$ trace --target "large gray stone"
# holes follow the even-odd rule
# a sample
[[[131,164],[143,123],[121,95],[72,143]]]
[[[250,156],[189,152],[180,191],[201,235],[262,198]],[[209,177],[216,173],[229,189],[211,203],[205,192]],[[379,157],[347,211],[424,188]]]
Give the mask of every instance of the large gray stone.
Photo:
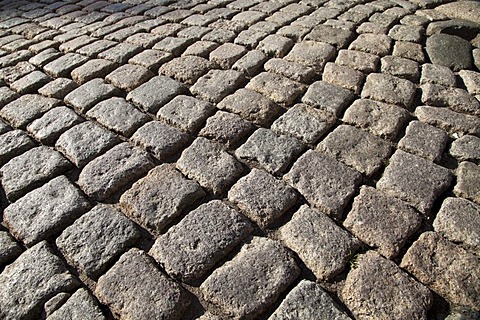
[[[144,227],[156,233],[162,232],[171,221],[179,216],[188,208],[195,205],[198,201],[204,197],[205,193],[199,185],[195,182],[187,179],[171,165],[165,164],[152,169],[147,176],[133,184],[132,188],[123,194],[120,199],[120,203],[125,210],[127,214]]]
[[[207,301],[219,307],[231,317],[242,319],[254,319],[274,302],[283,291],[293,282],[300,272],[290,252],[277,242],[266,238],[254,237],[249,244],[244,245],[239,253],[232,259],[214,271],[200,287],[201,292]]]
[[[67,319],[74,320],[102,320],[106,319],[98,305],[98,303],[92,294],[91,294],[85,289],[81,288],[76,291],[63,305],[46,318],[49,320],[63,320]]]
[[[467,41],[457,36],[445,34],[436,34],[429,37],[426,42],[426,50],[429,57],[433,64],[436,64],[448,67],[455,71],[459,71],[463,69],[470,69],[472,66],[471,44]]]
[[[410,107],[413,101],[416,89],[415,85],[411,81],[386,74],[373,73],[368,76],[360,97],[364,98],[371,99],[391,104],[396,104],[408,108]]]
[[[457,178],[457,182],[453,191],[454,191],[455,195],[468,199],[480,204],[480,166],[477,165],[471,162],[463,161],[465,162],[461,162],[456,171]]]
[[[395,263],[384,258],[373,251],[369,251],[365,254],[360,256],[355,263],[353,268],[348,275],[341,293],[342,300],[351,311],[356,318],[360,320],[376,318],[381,319],[427,319],[427,312],[431,305],[432,301],[432,294],[426,287],[414,280],[399,268]]]
[[[96,78],[85,83],[65,96],[64,101],[69,105],[73,107],[81,113],[85,113],[87,111],[96,104],[101,101],[115,95],[119,94],[119,90],[113,86],[109,84],[103,83],[105,82],[101,79]]]
[[[34,142],[24,131],[20,130],[13,130],[0,135],[0,166],[7,162],[14,157],[19,155],[35,146]]]
[[[469,20],[475,23],[480,24],[480,4],[476,1],[460,1],[451,3],[444,4],[435,8],[438,11],[443,14],[452,19],[462,19]]]
[[[0,115],[12,125],[15,127],[24,129],[28,123],[35,119],[40,117],[44,113],[58,105],[59,100],[45,97],[35,94],[26,94],[11,102],[6,105],[0,111]]]
[[[244,238],[254,229],[245,217],[219,200],[214,200],[199,207],[190,213],[176,225],[171,228],[164,234],[158,238],[149,253],[164,267],[167,273],[188,282],[196,280],[203,276]]]
[[[421,98],[422,102],[430,106],[448,107],[456,112],[472,114],[473,115],[480,116],[480,102],[476,98],[472,96],[465,90],[458,88],[448,87],[432,84],[426,84],[421,86],[422,92],[422,96]]]
[[[6,208],[4,212],[4,221],[14,236],[25,243],[30,246],[40,241],[58,233],[80,216],[90,208],[90,204],[79,190],[63,175],[52,180],[41,187],[32,191],[17,201]]]
[[[39,319],[41,315],[43,304],[49,299],[58,293],[71,290],[78,286],[79,282],[70,274],[60,258],[53,254],[52,250],[46,242],[41,242],[23,253],[16,261],[6,267],[0,275],[0,282],[2,285],[0,288],[0,317],[4,319]]]
[[[350,258],[356,251],[361,243],[349,233],[337,226],[333,220],[323,213],[304,205],[295,213],[289,222],[279,229],[279,236],[285,245],[297,253],[306,265],[315,275],[319,279],[323,280],[332,278],[343,270]]]
[[[456,136],[454,135],[472,134],[476,135],[480,134],[480,120],[478,117],[455,112],[447,108],[432,107],[426,106],[421,106],[416,108],[415,115],[420,121],[428,123],[441,128],[448,132],[451,135]]]
[[[107,305],[114,314],[122,319],[167,319],[176,320],[181,319],[184,312],[190,302],[187,292],[180,286],[166,277],[155,265],[151,258],[147,256],[145,252],[134,248],[122,255],[113,267],[105,274],[99,278],[95,291],[95,294],[102,303]]]
[[[470,307],[476,309],[480,309],[480,277],[479,258],[450,242],[437,233],[433,232],[425,232],[420,237],[410,248],[404,256],[400,266],[408,271],[420,281],[442,296],[450,301],[451,303]]]

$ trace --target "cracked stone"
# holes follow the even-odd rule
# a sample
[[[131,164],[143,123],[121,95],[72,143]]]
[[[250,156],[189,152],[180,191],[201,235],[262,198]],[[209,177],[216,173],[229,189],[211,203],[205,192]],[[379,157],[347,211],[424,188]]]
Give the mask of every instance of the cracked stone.
[[[465,90],[458,88],[448,87],[432,84],[426,84],[421,86],[422,92],[421,98],[422,102],[431,106],[448,107],[455,111],[463,113],[467,113],[479,116],[480,114],[480,102],[476,98],[472,96]]]
[[[447,108],[443,108],[424,106],[418,106],[415,111],[415,116],[421,121],[441,128],[448,132],[451,135],[455,135],[472,134],[476,135],[480,134],[480,121],[478,117],[455,112]]]

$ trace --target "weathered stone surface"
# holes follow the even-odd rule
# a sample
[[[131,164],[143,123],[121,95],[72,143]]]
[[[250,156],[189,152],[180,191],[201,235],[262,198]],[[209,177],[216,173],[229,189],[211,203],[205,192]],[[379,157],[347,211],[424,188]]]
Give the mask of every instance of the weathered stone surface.
[[[0,108],[2,108],[7,104],[19,98],[19,95],[15,92],[8,88],[9,87],[3,86],[5,87],[0,87]]]
[[[419,68],[418,63],[409,59],[399,57],[391,56],[386,56],[381,59],[381,72],[409,80],[413,82],[417,82],[419,77]]]
[[[305,38],[305,40],[312,40],[321,42],[329,44],[334,46],[338,49],[346,47],[352,39],[353,34],[351,31],[333,27],[326,25],[317,25]]]
[[[121,188],[127,184],[132,182],[146,174],[153,166],[148,156],[145,152],[131,146],[127,143],[122,143],[114,147],[101,156],[88,163],[79,175],[78,184],[87,195],[97,200],[106,200]]]
[[[347,232],[336,225],[333,220],[323,213],[304,205],[295,213],[290,221],[279,229],[279,235],[284,244],[297,253],[306,265],[315,275],[318,279],[329,279],[342,271],[350,258],[355,252],[361,243]]]
[[[244,55],[247,51],[243,46],[235,44],[229,43],[225,43],[220,46],[214,50],[209,54],[209,59],[213,62],[217,64],[223,69],[227,69],[231,68],[236,61]]]
[[[294,43],[291,39],[278,35],[269,35],[259,42],[257,49],[262,51],[269,56],[273,56],[279,58],[285,56],[289,51],[293,47]]]
[[[281,75],[295,81],[306,83],[310,82],[313,77],[315,73],[313,69],[307,66],[302,65],[298,63],[292,62],[277,58],[273,58],[264,64],[264,69],[268,72],[277,73],[275,74]]]
[[[157,268],[152,260],[143,251],[136,249],[132,249],[121,256],[118,262],[105,274],[99,278],[95,292],[95,294],[101,302],[109,306],[112,312],[123,319],[135,319],[139,318],[150,319],[181,319],[184,312],[190,302],[189,298],[185,290],[177,284],[170,280]]]
[[[335,61],[336,64],[345,66],[367,73],[376,72],[379,62],[379,57],[373,54],[358,51],[354,50],[340,50],[337,57]]]
[[[478,309],[480,305],[480,271],[478,267],[479,261],[477,257],[445,239],[440,234],[433,232],[425,232],[420,237],[410,248],[404,256],[400,266],[409,272],[424,284],[453,303]]]
[[[377,184],[377,188],[388,194],[399,198],[405,201],[423,213],[428,214],[436,198],[450,185],[452,178],[450,171],[418,156],[412,155],[398,149],[390,159],[390,162]]]
[[[457,178],[457,182],[454,189],[454,193],[458,196],[468,199],[480,204],[480,167],[472,162],[465,161],[460,163],[456,171]]]
[[[213,103],[217,103],[241,86],[246,80],[243,74],[240,72],[232,70],[210,70],[207,74],[198,79],[198,80],[190,89],[191,92],[203,99]]]
[[[363,98],[371,99],[392,104],[397,104],[407,108],[411,107],[415,93],[416,87],[412,82],[391,75],[374,73],[369,75],[366,80],[366,82],[361,94],[362,99]]]
[[[318,81],[310,85],[307,91],[303,97],[302,102],[306,104],[322,110],[331,111],[334,115],[338,116],[344,111],[348,104],[349,104],[353,101],[354,97],[353,93],[349,90],[327,83],[323,81]]]
[[[303,104],[297,104],[274,122],[271,127],[273,131],[279,134],[283,134],[292,136],[308,144],[315,144],[335,123],[336,119],[332,113],[326,110],[318,110]]]
[[[453,141],[450,148],[449,153],[453,156],[459,160],[464,161],[472,160],[476,161],[480,160],[480,138],[470,135],[465,135]]]
[[[30,246],[40,241],[48,238],[58,233],[71,223],[90,208],[90,204],[79,190],[63,175],[52,180],[41,187],[32,191],[17,201],[6,208],[4,214],[4,222],[8,226],[15,237]]]
[[[46,146],[41,146],[29,150],[21,155],[16,157],[11,160],[0,169],[0,174],[2,177],[2,184],[8,199],[14,201],[26,193],[40,185],[47,180],[68,170],[72,166],[60,153]]]
[[[86,113],[86,116],[94,119],[109,129],[124,136],[129,137],[142,125],[151,119],[146,115],[139,111],[132,105],[123,98],[114,97],[107,100],[100,102]]]
[[[195,56],[181,56],[183,57],[176,58],[171,61],[166,63],[160,67],[159,72],[162,74],[188,84],[192,84],[196,82],[201,76],[205,74],[214,67],[214,63],[207,60],[203,58]]]
[[[469,20],[475,23],[480,24],[480,18],[479,20],[480,12],[480,5],[475,1],[463,1],[461,2],[456,2],[452,3],[444,4],[435,8],[439,12],[443,14],[452,19],[462,19]]]
[[[370,176],[378,170],[383,164],[391,153],[391,146],[384,140],[369,133],[355,127],[347,125],[340,125],[331,133],[318,145],[316,149],[352,167],[361,173]]]
[[[479,116],[480,114],[480,102],[466,91],[462,89],[431,84],[426,84],[421,87],[422,91],[422,102],[434,106],[448,107],[455,111],[463,113],[467,113]]]
[[[82,167],[87,163],[111,147],[119,142],[118,137],[114,134],[103,128],[91,121],[87,121],[73,127],[62,134],[58,139],[55,145],[56,148],[78,167]]]
[[[115,69],[115,64],[109,60],[101,59],[92,59],[83,64],[71,72],[72,79],[79,84],[83,84],[93,79],[98,78],[103,78],[108,74]]]
[[[453,135],[473,134],[477,135],[480,134],[480,120],[478,117],[455,112],[447,108],[443,108],[424,106],[418,106],[415,111],[415,115],[420,121],[428,123],[441,128]]]
[[[421,44],[403,41],[396,41],[393,50],[392,55],[398,57],[415,61],[419,63],[425,63],[425,57],[422,46]]]
[[[83,121],[83,119],[70,109],[64,106],[60,106],[52,109],[46,113],[39,119],[35,120],[27,126],[27,131],[31,133],[36,139],[46,144],[53,144],[61,134],[75,125]]]
[[[255,126],[251,122],[244,120],[239,116],[235,114],[223,111],[217,111],[214,115],[207,119],[205,126],[199,133],[199,135],[208,138],[227,144],[227,146],[234,146],[247,135],[251,133],[255,130]]]
[[[78,286],[78,281],[70,274],[60,258],[53,254],[52,250],[46,242],[41,242],[23,253],[16,261],[6,267],[0,275],[0,281],[2,285],[0,289],[0,316],[5,319],[36,319],[40,318],[43,305],[46,301],[60,292],[72,290]]]
[[[120,203],[128,215],[134,219],[141,225],[157,233],[163,231],[168,224],[175,218],[179,216],[188,208],[194,205],[205,196],[205,193],[199,185],[195,182],[187,179],[170,165],[165,164],[151,170],[147,176],[133,184],[132,188],[123,194],[120,199]]]
[[[107,267],[111,261],[125,251],[139,239],[140,233],[132,221],[123,216],[121,212],[111,206],[99,204],[90,211],[79,218],[70,226],[66,228],[56,240],[56,244],[68,261],[90,277],[95,277],[101,274]]]
[[[16,258],[22,253],[22,249],[21,248],[14,240],[9,234],[9,233],[4,231],[0,231],[0,265],[2,266],[10,262]]]
[[[302,144],[297,139],[282,135],[278,135],[269,129],[260,128],[253,133],[244,144],[237,149],[235,154],[238,158],[257,162],[261,166],[271,173],[278,174],[282,172],[290,165],[292,161],[304,148]]]
[[[255,237],[250,243],[243,246],[239,254],[219,268],[215,270],[200,287],[205,299],[209,302],[220,307],[226,314],[238,318],[253,319],[272,304],[278,297],[295,279],[299,274],[299,270],[290,253],[278,243],[270,239]],[[253,277],[257,281],[250,281]]]
[[[159,76],[151,79],[142,85],[128,93],[127,100],[130,101],[145,111],[153,113],[157,112],[160,107],[161,107],[177,95],[184,93],[186,89],[181,83],[164,76]]]
[[[246,85],[246,89],[253,90],[266,96],[276,103],[285,106],[290,106],[305,90],[307,86],[279,75],[267,72],[264,72],[251,79],[249,83]]]
[[[428,83],[445,86],[454,87],[456,84],[455,74],[448,68],[440,65],[432,64],[423,64],[422,67],[422,75],[420,80],[420,84],[423,85]]]
[[[427,319],[427,312],[431,305],[432,301],[432,295],[427,288],[414,280],[391,261],[385,259],[373,251],[370,251],[365,254],[360,256],[356,263],[356,267],[349,272],[344,287],[341,292],[342,300],[352,312],[357,319],[369,319],[372,317],[380,317],[383,319],[398,319],[398,317],[408,319]]]
[[[81,113],[85,113],[87,111],[96,104],[101,101],[110,97],[119,94],[118,90],[113,86],[109,84],[104,83],[103,79],[94,79],[85,83],[65,96],[64,101],[69,105],[73,107]]]
[[[347,320],[351,318],[339,309],[333,299],[322,289],[312,281],[302,280],[294,289],[293,288],[273,314],[267,320],[301,319],[308,320],[318,319],[319,316],[323,319],[340,320]]]
[[[381,34],[361,34],[352,42],[348,48],[350,50],[355,50],[380,56],[384,56],[390,53],[391,48],[392,40],[389,36]]]
[[[267,59],[267,56],[262,52],[258,50],[251,50],[243,56],[243,57],[236,61],[232,67],[232,69],[239,71],[249,76],[254,76],[260,72],[264,63]]]
[[[52,79],[41,71],[36,70],[21,78],[17,80],[10,85],[11,89],[15,90],[18,94],[34,93],[40,88]]]
[[[77,88],[77,86],[75,82],[69,79],[65,78],[57,78],[38,89],[38,93],[47,97],[52,98],[58,99],[62,99],[69,93]]]
[[[266,97],[261,94],[251,90],[245,89],[238,89],[235,93],[224,98],[217,106],[220,109],[226,110],[234,113],[245,119],[260,125],[268,125],[273,119],[277,117],[281,110],[281,108]]]
[[[426,42],[426,50],[429,57],[433,64],[449,67],[454,71],[458,71],[462,69],[470,69],[472,65],[471,45],[468,41],[456,36],[444,34],[436,34],[429,37]]]
[[[356,94],[359,94],[365,77],[363,73],[352,68],[345,66],[338,65],[334,63],[328,62],[325,66],[325,68],[322,76],[322,80],[326,82],[352,91]]]
[[[223,150],[219,144],[210,141],[204,138],[199,137],[183,152],[180,158],[177,162],[177,168],[190,178],[198,181],[200,185],[217,195],[221,194],[235,182],[239,178],[243,171],[242,165],[232,156]]]
[[[0,135],[0,165],[4,164],[14,157],[15,157],[34,147],[36,145],[33,141],[24,131],[20,130],[13,130]]]
[[[123,90],[130,91],[134,89],[142,84],[147,81],[155,75],[146,68],[139,65],[126,64],[116,69],[105,77],[105,80],[109,82],[118,88]]]
[[[448,141],[448,134],[443,130],[418,121],[412,121],[407,127],[405,136],[399,141],[398,146],[399,148],[425,158],[432,161],[438,162],[441,158]]]
[[[480,256],[480,225],[478,217],[480,214],[480,206],[464,199],[450,197],[445,199],[440,210],[437,215],[433,225],[436,232],[441,234],[449,240],[455,243],[460,244],[474,253]]]
[[[342,212],[361,180],[361,175],[356,171],[334,160],[315,151],[309,150],[297,160],[290,171],[283,177],[287,182],[295,188],[312,204],[328,214],[337,218],[342,216]]]
[[[355,199],[351,210],[343,224],[344,226],[358,238],[372,247],[378,248],[379,253],[389,259],[394,258],[402,248],[408,239],[420,227],[422,220],[420,214],[404,202],[398,199],[389,196],[371,187],[363,186],[360,191],[360,194]]]
[[[335,53],[335,48],[328,44],[320,42],[314,41],[303,41],[294,45],[290,52],[285,56],[285,60],[294,62],[308,66],[312,68],[317,72],[321,72],[326,63],[334,57]]]
[[[46,73],[55,78],[62,77],[68,77],[71,71],[82,64],[86,62],[88,58],[79,54],[73,53],[68,53],[61,56],[57,59],[47,64],[43,68]]]
[[[118,64],[125,64],[131,58],[137,54],[142,51],[142,47],[136,45],[125,43],[120,43],[98,54],[98,58],[106,59]]]
[[[467,89],[470,94],[480,94],[480,73],[478,72],[466,70],[462,70],[458,73],[461,78]]]
[[[149,253],[164,267],[167,273],[184,281],[193,281],[199,279],[203,276],[244,238],[252,231],[252,227],[245,217],[219,200],[214,200],[200,206],[189,214],[166,233],[158,238]]]
[[[26,94],[11,102],[4,106],[0,111],[0,115],[14,127],[21,128],[25,128],[28,123],[39,117],[44,113],[58,105],[59,100],[45,97],[35,94]]]
[[[149,49],[141,52],[128,60],[129,63],[143,66],[153,72],[156,72],[161,65],[166,62],[172,59],[173,55],[169,53],[157,50]]]
[[[96,299],[85,289],[81,288],[76,291],[73,295],[69,297],[67,301],[59,308],[50,315],[48,316],[47,320],[61,320],[65,319],[78,320],[84,319],[85,320],[102,320],[106,319],[98,305]]]

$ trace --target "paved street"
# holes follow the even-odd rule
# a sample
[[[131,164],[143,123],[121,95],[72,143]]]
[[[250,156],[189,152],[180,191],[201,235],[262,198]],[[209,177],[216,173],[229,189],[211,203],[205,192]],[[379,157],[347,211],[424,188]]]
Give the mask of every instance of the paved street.
[[[0,0],[0,319],[96,320],[105,319],[225,320],[232,319],[286,320],[415,320],[480,320],[480,1],[421,0]]]

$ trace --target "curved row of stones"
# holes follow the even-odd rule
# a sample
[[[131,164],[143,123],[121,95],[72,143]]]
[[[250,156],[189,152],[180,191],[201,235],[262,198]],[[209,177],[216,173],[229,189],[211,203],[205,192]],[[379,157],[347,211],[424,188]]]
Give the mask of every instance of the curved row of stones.
[[[138,0],[114,1],[74,0],[1,1],[0,30],[0,173],[3,193],[0,244],[0,319],[230,319],[444,319],[478,319],[480,306],[480,117],[480,69],[479,4],[473,1],[405,0],[214,0],[204,1]]]

